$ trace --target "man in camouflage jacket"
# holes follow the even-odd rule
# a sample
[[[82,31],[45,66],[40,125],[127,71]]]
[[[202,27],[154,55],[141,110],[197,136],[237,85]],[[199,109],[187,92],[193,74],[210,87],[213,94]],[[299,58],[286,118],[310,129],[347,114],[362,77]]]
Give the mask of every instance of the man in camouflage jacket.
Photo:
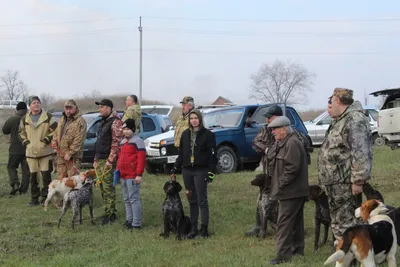
[[[71,99],[65,102],[63,115],[60,119],[56,130],[53,136],[52,147],[57,151],[57,159],[56,164],[58,177],[69,177],[78,173],[83,155],[83,145],[86,135],[87,125],[85,120],[81,115],[75,101]]]
[[[357,222],[354,213],[357,206],[357,196],[362,192],[363,186],[370,178],[372,163],[371,134],[368,119],[363,110],[361,103],[353,100],[353,91],[348,89],[336,88],[331,99],[332,105],[332,113],[335,119],[327,132],[325,139],[319,151],[318,160],[318,176],[319,182],[326,193],[328,197],[331,216],[331,227],[337,242],[339,241],[344,231]]]
[[[139,135],[140,130],[140,126],[142,117],[141,109],[139,105],[138,104],[138,99],[136,95],[130,95],[126,97],[126,101],[125,102],[126,108],[122,118],[122,122],[129,118],[134,120],[135,122],[135,128],[136,126],[135,133]]]
[[[181,102],[182,106],[182,112],[181,116],[177,119],[174,135],[174,146],[179,149],[181,136],[183,132],[183,131],[189,128],[189,121],[188,116],[189,112],[195,108],[194,99],[190,96],[185,96]]]

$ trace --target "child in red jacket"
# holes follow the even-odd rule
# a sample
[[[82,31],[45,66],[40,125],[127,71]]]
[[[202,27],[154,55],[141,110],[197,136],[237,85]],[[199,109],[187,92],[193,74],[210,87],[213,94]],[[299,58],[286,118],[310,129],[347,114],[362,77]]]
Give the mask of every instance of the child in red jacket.
[[[124,225],[127,229],[141,229],[141,215],[140,192],[140,186],[144,169],[146,157],[146,153],[144,141],[139,136],[135,134],[135,121],[132,119],[127,119],[123,125],[123,133],[124,137],[121,141],[120,146],[120,151],[118,156],[117,169],[120,174],[122,191],[125,203],[126,215],[126,221]]]

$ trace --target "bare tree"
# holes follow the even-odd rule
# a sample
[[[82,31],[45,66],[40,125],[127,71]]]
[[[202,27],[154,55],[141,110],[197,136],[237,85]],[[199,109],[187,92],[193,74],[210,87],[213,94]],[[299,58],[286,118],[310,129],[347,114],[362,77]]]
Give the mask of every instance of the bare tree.
[[[4,88],[3,92],[4,98],[12,100],[24,100],[24,102],[29,94],[29,89],[27,85],[20,79],[19,75],[19,71],[7,70],[5,74],[1,78],[2,83],[1,87]]]
[[[250,89],[250,98],[253,99],[262,100],[268,103],[302,104],[306,104],[307,100],[306,91],[312,91],[312,86],[316,76],[314,73],[310,72],[303,66],[299,64],[287,62],[287,63],[277,60],[272,65],[264,64],[259,69],[258,73],[251,76],[252,82]]]
[[[56,97],[49,93],[41,93],[40,96],[41,106],[45,109],[47,109],[49,106],[50,105],[56,102]]]

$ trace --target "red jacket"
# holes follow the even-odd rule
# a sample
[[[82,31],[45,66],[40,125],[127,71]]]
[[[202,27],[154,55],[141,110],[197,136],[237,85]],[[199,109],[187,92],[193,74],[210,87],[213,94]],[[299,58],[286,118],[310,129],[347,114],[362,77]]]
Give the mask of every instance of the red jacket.
[[[124,138],[121,140],[120,147],[120,151],[118,156],[118,160],[116,169],[120,171],[120,177],[123,179],[134,179],[138,176],[141,176],[143,174],[145,165],[146,157],[146,153],[144,141],[137,135],[133,135],[130,139]]]

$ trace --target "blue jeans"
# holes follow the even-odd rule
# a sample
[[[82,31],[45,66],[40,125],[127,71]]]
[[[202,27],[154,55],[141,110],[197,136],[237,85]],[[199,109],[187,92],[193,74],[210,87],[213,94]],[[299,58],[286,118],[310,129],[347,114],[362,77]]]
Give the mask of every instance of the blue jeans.
[[[135,179],[121,179],[121,185],[124,201],[125,201],[126,219],[133,227],[141,227],[141,214],[140,191],[140,184],[136,184],[136,183]]]

